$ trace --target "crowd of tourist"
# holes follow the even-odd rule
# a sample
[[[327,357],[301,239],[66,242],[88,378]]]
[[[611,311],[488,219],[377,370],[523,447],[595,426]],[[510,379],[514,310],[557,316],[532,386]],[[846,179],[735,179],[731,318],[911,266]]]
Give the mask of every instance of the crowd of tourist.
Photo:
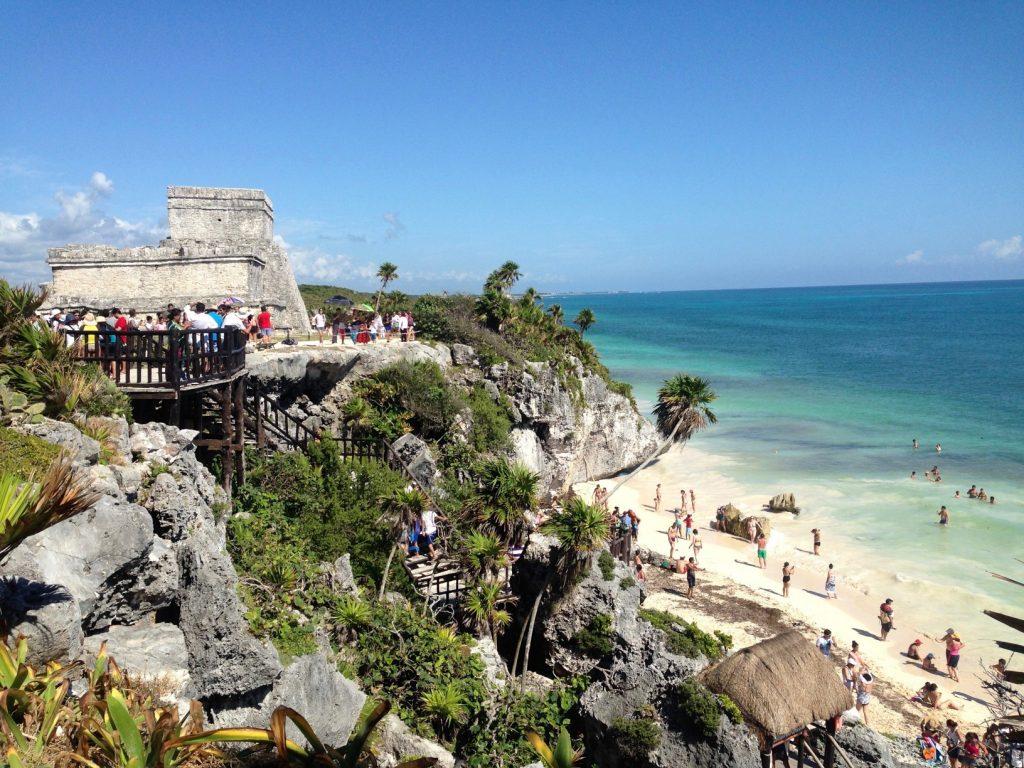
[[[331,344],[343,343],[347,337],[353,344],[370,343],[378,340],[391,341],[415,341],[415,324],[412,314],[407,311],[394,313],[390,315],[356,309],[350,310],[336,310],[329,318],[324,308],[319,308],[310,314],[310,326],[323,346],[329,328]]]

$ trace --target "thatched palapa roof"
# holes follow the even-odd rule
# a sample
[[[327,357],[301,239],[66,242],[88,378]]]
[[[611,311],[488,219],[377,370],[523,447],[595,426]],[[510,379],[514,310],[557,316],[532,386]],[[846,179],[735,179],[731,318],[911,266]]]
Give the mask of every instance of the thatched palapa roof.
[[[728,695],[740,709],[748,726],[757,732],[767,746],[811,723],[836,716],[853,706],[852,694],[843,686],[834,666],[825,659],[815,645],[794,629],[750,647],[738,651],[704,672],[701,677],[705,685],[714,692]]]

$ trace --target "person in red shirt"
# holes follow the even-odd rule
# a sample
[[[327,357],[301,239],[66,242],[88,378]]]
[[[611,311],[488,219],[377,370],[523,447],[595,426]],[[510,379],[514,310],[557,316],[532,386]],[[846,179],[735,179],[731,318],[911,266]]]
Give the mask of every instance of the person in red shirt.
[[[261,310],[256,319],[257,325],[261,339],[269,340],[272,335],[273,329],[271,314],[266,305],[262,305]]]
[[[126,333],[129,329],[128,319],[119,308],[112,308],[110,313],[115,319],[113,323],[114,330],[118,332],[117,339],[117,343],[114,350],[116,358],[115,367],[115,380],[119,377],[122,365],[121,360],[127,355],[128,345],[128,337]]]

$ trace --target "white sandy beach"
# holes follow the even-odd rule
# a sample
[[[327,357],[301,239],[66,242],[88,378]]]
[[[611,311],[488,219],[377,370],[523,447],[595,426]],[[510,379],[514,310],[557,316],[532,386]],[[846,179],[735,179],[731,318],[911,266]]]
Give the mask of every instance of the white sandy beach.
[[[978,724],[990,715],[984,703],[989,697],[981,686],[981,660],[972,652],[970,636],[959,668],[961,683],[954,683],[943,674],[926,673],[902,654],[916,637],[924,640],[924,652],[935,652],[940,669],[945,669],[942,643],[930,638],[946,628],[942,616],[933,616],[926,629],[915,627],[900,608],[913,602],[913,584],[884,594],[870,585],[843,578],[842,557],[830,556],[828,527],[786,514],[770,515],[773,531],[769,544],[768,569],[758,569],[754,545],[733,536],[711,530],[710,525],[718,506],[731,502],[748,514],[758,514],[774,489],[751,495],[730,479],[728,461],[690,446],[673,448],[617,492],[609,504],[636,511],[641,518],[639,544],[668,556],[667,529],[679,504],[679,488],[695,489],[697,506],[696,522],[705,543],[698,562],[708,572],[698,574],[698,592],[703,585],[726,589],[736,598],[779,610],[809,635],[831,628],[843,660],[852,640],[859,641],[861,654],[879,680],[879,702],[870,712],[872,726],[894,733],[910,731],[928,710],[908,700],[927,681],[935,681],[944,695],[953,697],[964,708],[955,716],[963,722]],[[678,591],[657,588],[666,580],[652,577],[653,592],[644,605],[674,612],[708,629],[721,628],[733,634],[737,648],[767,637],[765,630],[739,618],[715,616],[724,612],[681,596],[686,585],[682,576],[673,577],[682,583]],[[896,600],[896,626],[884,643],[878,637],[878,607],[887,596]],[[823,584],[830,557],[839,565],[839,600],[825,600]],[[796,566],[788,600],[782,597],[781,568],[785,560]],[[811,527],[824,527],[822,554],[816,558],[811,551]],[[658,482],[662,483],[662,513],[653,512],[653,493]],[[592,498],[594,482],[576,484],[576,491],[588,499]],[[692,555],[681,538],[676,547],[676,554]],[[618,479],[600,481],[606,489],[613,488]],[[996,660],[984,658],[985,666]]]

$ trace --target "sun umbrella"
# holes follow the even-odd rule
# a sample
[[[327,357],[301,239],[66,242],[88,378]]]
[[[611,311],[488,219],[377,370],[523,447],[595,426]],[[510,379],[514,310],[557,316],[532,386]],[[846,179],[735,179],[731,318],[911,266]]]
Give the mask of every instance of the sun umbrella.
[[[354,309],[361,311],[370,312],[376,311],[370,305],[363,303],[355,306]]]
[[[236,306],[240,306],[246,303],[238,297],[231,296],[224,299],[220,302],[220,305]]]

